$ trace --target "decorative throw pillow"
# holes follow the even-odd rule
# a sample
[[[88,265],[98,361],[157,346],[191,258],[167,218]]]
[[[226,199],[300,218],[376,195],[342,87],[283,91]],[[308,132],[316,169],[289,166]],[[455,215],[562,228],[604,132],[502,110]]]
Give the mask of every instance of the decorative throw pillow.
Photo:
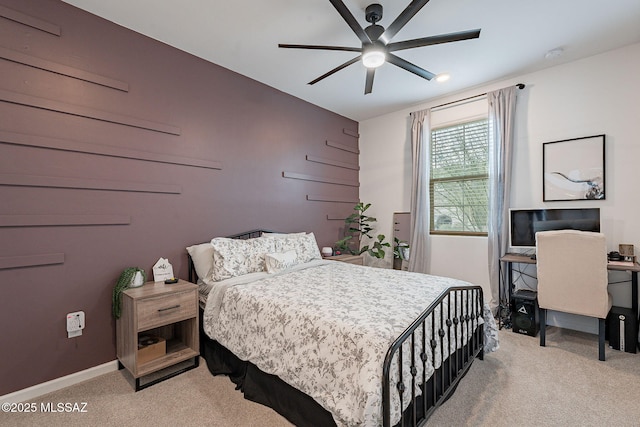
[[[284,252],[290,250],[294,250],[296,251],[299,263],[305,263],[313,260],[322,258],[316,241],[314,233],[309,233],[304,235],[297,235],[289,237],[284,237],[275,239],[275,243],[277,252]]]
[[[186,249],[192,260],[196,273],[200,279],[205,279],[211,272],[213,265],[213,255],[214,249],[210,242],[208,243],[198,244],[187,247]]]
[[[295,250],[290,250],[285,252],[281,252],[269,253],[265,255],[265,259],[266,271],[270,274],[277,273],[292,267],[298,264],[298,258],[297,254]]]
[[[213,259],[212,280],[217,281],[239,276],[250,273],[264,271],[265,267],[264,255],[267,253],[275,252],[275,240],[271,238],[266,238],[261,237],[246,240],[225,238],[215,238],[211,241],[214,251]]]

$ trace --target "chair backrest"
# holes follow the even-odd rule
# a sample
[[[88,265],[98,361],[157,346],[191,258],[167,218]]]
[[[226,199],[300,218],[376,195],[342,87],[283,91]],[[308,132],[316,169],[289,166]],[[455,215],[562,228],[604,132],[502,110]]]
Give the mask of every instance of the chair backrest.
[[[540,307],[569,313],[601,318],[606,318],[611,305],[607,289],[608,282],[605,234],[572,230],[555,230],[536,233],[536,249],[538,284],[538,302]]]

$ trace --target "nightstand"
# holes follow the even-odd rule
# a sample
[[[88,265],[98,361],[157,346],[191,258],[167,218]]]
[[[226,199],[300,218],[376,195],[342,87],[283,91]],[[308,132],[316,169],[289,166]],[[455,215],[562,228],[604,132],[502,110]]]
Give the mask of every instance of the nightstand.
[[[135,390],[137,391],[196,367],[199,365],[199,342],[197,285],[180,280],[174,284],[166,284],[162,282],[148,282],[137,288],[129,288],[122,293],[122,313],[120,318],[116,320],[116,333],[117,355],[119,362],[119,369],[126,368],[135,380]],[[141,385],[141,378],[155,373],[154,379]],[[186,367],[171,368],[190,360],[193,359],[193,363]],[[139,349],[139,340],[151,345]],[[165,374],[158,377],[162,369]]]
[[[340,255],[337,255],[323,258],[329,260],[333,260],[347,263],[359,265],[363,265],[363,256],[359,255],[344,254]]]

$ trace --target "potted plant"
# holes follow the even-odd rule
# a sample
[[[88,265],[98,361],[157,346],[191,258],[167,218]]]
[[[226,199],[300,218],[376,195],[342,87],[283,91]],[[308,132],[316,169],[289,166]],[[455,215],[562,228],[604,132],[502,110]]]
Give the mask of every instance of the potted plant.
[[[348,216],[345,220],[346,227],[345,232],[347,235],[336,243],[336,251],[343,253],[348,253],[354,255],[359,255],[366,252],[373,257],[380,259],[384,258],[385,254],[384,248],[392,246],[387,242],[386,243],[384,234],[378,234],[375,238],[372,234],[373,230],[372,223],[376,222],[377,218],[366,215],[366,210],[372,205],[369,203],[365,204],[360,202],[353,207],[355,212]],[[374,241],[370,244],[359,248],[359,243],[362,236],[365,236]],[[358,248],[354,248],[357,244]]]
[[[399,240],[397,237],[394,237],[394,259],[393,268],[400,270],[402,269],[402,261],[408,260],[409,250],[409,246],[408,242]]]
[[[143,285],[146,281],[146,275],[145,271],[137,267],[129,267],[123,271],[118,279],[116,284],[113,289],[112,304],[113,315],[117,319],[121,317],[122,292],[126,289],[132,287],[138,287]]]

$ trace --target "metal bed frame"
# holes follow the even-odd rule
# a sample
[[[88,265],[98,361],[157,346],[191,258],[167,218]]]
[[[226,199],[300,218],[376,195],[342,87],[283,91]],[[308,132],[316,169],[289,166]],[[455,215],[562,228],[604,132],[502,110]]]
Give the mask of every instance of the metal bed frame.
[[[439,405],[448,399],[470,367],[476,357],[482,360],[484,356],[484,328],[480,321],[483,311],[483,292],[480,286],[453,287],[441,294],[439,298],[423,311],[418,317],[391,345],[386,355],[383,367],[382,392],[383,400],[383,427],[390,427],[391,401],[392,393],[397,393],[400,401],[406,400],[405,393],[411,393],[409,408],[401,412],[401,419],[398,426],[422,426]],[[227,237],[239,239],[256,238],[269,231],[257,229]],[[411,378],[403,379],[403,368],[405,353],[409,353]],[[192,259],[188,257],[189,281],[196,283],[197,277]],[[391,379],[392,365],[397,363],[398,380],[394,385]],[[450,349],[452,340],[456,350],[449,355],[443,340],[445,336]],[[458,342],[458,333],[467,338],[467,342]],[[436,369],[436,350],[439,345],[440,357]],[[428,363],[433,369],[433,374],[427,379]],[[430,331],[431,339],[427,339],[427,331]],[[410,346],[408,352],[405,345],[408,341]],[[420,363],[422,375],[418,375]]]
[[[483,310],[483,299],[482,288],[478,286],[449,288],[421,314],[391,345],[386,355],[383,367],[383,427],[390,427],[390,401],[394,386],[401,403],[408,388],[411,392],[411,405],[407,411],[401,411],[400,426],[418,426],[424,424],[439,405],[448,399],[470,367],[476,357],[484,359],[484,329],[479,320]],[[402,369],[404,356],[403,344],[410,340],[409,356],[411,360],[409,387],[404,382]],[[393,385],[390,378],[391,368],[395,354],[399,375],[398,382]],[[431,352],[431,367],[434,373],[430,378],[426,378],[427,366],[429,362],[427,351]],[[450,349],[452,338],[455,350],[450,356],[445,348],[443,339],[445,335]],[[436,369],[436,349],[439,345],[440,367]],[[458,331],[468,338],[467,342],[458,342]],[[419,363],[423,366],[421,382],[417,380]],[[417,385],[421,385],[421,396],[416,395]],[[431,332],[431,339],[427,340],[427,329]],[[418,360],[416,360],[417,350],[420,351]]]

